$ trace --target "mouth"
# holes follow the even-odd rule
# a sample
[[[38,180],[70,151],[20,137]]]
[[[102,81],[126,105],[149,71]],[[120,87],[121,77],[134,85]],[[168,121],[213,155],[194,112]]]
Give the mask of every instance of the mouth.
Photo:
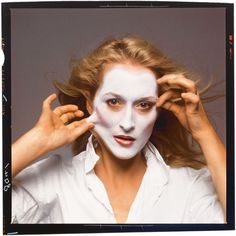
[[[132,145],[135,141],[136,139],[130,136],[120,135],[116,135],[118,136],[113,136],[116,142],[122,146],[127,147],[133,146]]]

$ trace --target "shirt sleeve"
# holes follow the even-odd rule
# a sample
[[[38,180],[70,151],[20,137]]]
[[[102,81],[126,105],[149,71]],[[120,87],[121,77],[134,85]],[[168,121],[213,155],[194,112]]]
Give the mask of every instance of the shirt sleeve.
[[[186,220],[190,223],[224,223],[224,214],[223,209],[218,199],[218,197],[214,187],[210,173],[207,168],[204,168],[197,172],[197,173],[193,179],[190,190],[189,195],[189,205],[188,209],[186,213]]]
[[[58,160],[57,156],[53,156],[49,158],[42,160],[23,170],[20,174],[16,176],[13,182],[12,191],[12,223],[49,223],[53,221],[60,222],[62,221],[62,217],[59,196],[57,192],[54,179],[56,179],[58,174],[56,173],[59,171]]]

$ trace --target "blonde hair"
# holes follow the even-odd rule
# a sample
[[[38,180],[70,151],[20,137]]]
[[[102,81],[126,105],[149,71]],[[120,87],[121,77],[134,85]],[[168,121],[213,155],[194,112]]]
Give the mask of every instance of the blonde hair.
[[[78,60],[74,59],[72,62],[72,69],[70,78],[66,84],[55,82],[56,87],[59,91],[59,99],[62,104],[74,104],[78,105],[80,109],[84,111],[86,117],[89,115],[86,107],[86,101],[92,101],[100,84],[104,65],[114,63],[123,63],[127,62],[142,66],[151,70],[155,74],[157,79],[164,75],[172,73],[177,74],[183,74],[188,78],[194,80],[191,74],[181,66],[177,64],[167,57],[158,49],[149,42],[138,37],[132,36],[124,36],[126,37],[112,38],[107,40],[87,56]],[[187,131],[182,126],[174,115],[168,111],[160,108],[158,117],[155,123],[150,140],[156,147],[163,157],[166,163],[173,167],[182,167],[186,166],[198,169],[206,165],[202,159],[200,150],[193,141]],[[72,147],[75,155],[85,149],[88,137],[91,133],[87,132],[76,140]],[[165,90],[160,86],[158,93],[161,95]]]

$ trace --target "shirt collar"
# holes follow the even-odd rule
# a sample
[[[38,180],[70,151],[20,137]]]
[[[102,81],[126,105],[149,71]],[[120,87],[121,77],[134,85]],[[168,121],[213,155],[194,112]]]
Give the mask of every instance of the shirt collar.
[[[94,148],[93,139],[92,141],[93,136],[91,135],[88,140],[88,143],[86,149],[85,167],[85,172],[86,174],[92,170],[94,169],[95,165],[100,158],[96,153]]]
[[[151,178],[158,179],[158,182],[155,181],[156,185],[161,185],[165,184],[168,180],[169,174],[169,167],[164,161],[160,154],[154,145],[150,142],[148,142],[144,148],[143,153],[146,159],[147,163],[147,171]],[[93,140],[93,136],[91,135],[88,140],[88,143],[86,149],[85,168],[85,172],[86,174],[93,170],[97,162],[100,158],[96,153],[94,147]]]
[[[146,159],[147,163],[147,173],[152,180],[153,178],[153,185],[158,186],[166,184],[168,182],[169,176],[170,166],[167,165],[164,161],[162,157],[154,145],[150,142],[148,142],[144,148],[143,151],[143,153]]]

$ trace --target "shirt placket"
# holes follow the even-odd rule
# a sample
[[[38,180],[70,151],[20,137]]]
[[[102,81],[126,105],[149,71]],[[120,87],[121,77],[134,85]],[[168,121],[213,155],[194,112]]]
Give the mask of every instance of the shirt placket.
[[[93,169],[90,172],[86,174],[87,185],[89,190],[90,190],[94,197],[99,203],[103,205],[103,206],[107,212],[108,213],[109,221],[112,221],[112,223],[116,223],[113,210],[111,205],[105,188],[103,184],[99,178],[96,175]]]

